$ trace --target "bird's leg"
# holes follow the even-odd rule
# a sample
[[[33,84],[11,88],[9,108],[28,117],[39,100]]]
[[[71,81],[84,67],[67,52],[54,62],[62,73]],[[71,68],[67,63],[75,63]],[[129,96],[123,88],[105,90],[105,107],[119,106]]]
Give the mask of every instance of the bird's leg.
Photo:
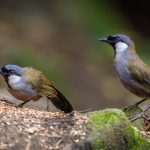
[[[145,114],[148,110],[149,108],[150,110],[150,103],[143,111],[143,112],[138,114],[130,120],[131,122],[135,121],[140,118],[147,119],[148,118]]]
[[[0,101],[13,105],[15,103],[10,102],[12,101],[7,100],[4,98],[3,97]]]
[[[30,101],[25,101],[23,102],[16,107],[18,107],[22,108],[24,105],[25,104],[29,102]]]
[[[147,109],[150,109],[150,104],[142,111],[145,113],[149,110]]]
[[[46,111],[49,111],[49,100],[47,98],[47,102]]]
[[[137,106],[147,100],[147,98],[143,98],[143,99],[129,106],[124,107],[123,110],[123,111],[127,111],[136,107],[139,107]]]

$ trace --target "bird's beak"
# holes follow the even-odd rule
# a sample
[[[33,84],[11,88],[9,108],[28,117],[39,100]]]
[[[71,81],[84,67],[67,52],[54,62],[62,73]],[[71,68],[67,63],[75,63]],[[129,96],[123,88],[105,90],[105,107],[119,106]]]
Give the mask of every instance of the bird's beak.
[[[103,38],[99,39],[99,41],[109,43],[109,40],[106,38]]]
[[[0,75],[4,75],[5,73],[3,69],[4,69],[4,67],[0,67]]]
[[[0,74],[2,74],[2,67],[0,67]]]

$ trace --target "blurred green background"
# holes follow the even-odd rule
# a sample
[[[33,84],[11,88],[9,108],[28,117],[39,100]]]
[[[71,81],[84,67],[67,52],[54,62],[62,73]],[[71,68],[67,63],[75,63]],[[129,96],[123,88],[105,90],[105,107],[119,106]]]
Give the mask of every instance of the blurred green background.
[[[54,85],[64,94],[77,110],[81,110],[93,107],[95,109],[110,107],[122,107],[135,101],[140,98],[133,95],[123,87],[117,77],[113,67],[113,51],[111,47],[98,41],[98,39],[112,34],[121,33],[131,36],[135,41],[138,53],[146,63],[150,63],[150,30],[149,26],[150,22],[150,11],[149,13],[150,2],[145,0],[140,2],[136,1],[136,7],[134,1],[124,0],[74,0],[25,0],[0,0],[0,61],[1,65],[11,64],[15,64],[23,66],[32,66],[40,70],[53,81]],[[1,89],[5,88],[4,82],[1,77]]]

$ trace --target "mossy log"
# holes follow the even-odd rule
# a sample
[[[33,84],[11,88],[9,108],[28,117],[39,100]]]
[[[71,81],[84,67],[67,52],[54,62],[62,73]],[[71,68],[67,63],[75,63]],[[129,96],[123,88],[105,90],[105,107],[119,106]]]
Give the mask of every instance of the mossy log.
[[[104,150],[149,150],[150,148],[150,143],[140,136],[137,130],[137,128],[132,125],[128,119],[123,111],[118,109],[105,109],[105,110],[93,112],[89,113],[88,116],[89,119],[87,124],[86,125],[88,130],[86,140],[82,141],[80,144],[80,149],[85,149]]]

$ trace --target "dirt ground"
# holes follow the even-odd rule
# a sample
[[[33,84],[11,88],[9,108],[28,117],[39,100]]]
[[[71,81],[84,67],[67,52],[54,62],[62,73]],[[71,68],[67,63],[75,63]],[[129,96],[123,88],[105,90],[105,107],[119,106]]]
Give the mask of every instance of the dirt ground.
[[[19,150],[29,150],[34,149],[38,150],[40,149],[45,150],[50,149],[58,149],[67,150],[72,149],[73,146],[77,144],[80,140],[84,140],[86,136],[86,132],[85,123],[87,122],[87,118],[86,115],[81,115],[81,114],[77,112],[73,112],[72,114],[66,114],[59,112],[55,112],[55,113],[36,110],[35,109],[23,108],[17,108],[7,104],[4,102],[0,102],[0,149],[3,150]]]

